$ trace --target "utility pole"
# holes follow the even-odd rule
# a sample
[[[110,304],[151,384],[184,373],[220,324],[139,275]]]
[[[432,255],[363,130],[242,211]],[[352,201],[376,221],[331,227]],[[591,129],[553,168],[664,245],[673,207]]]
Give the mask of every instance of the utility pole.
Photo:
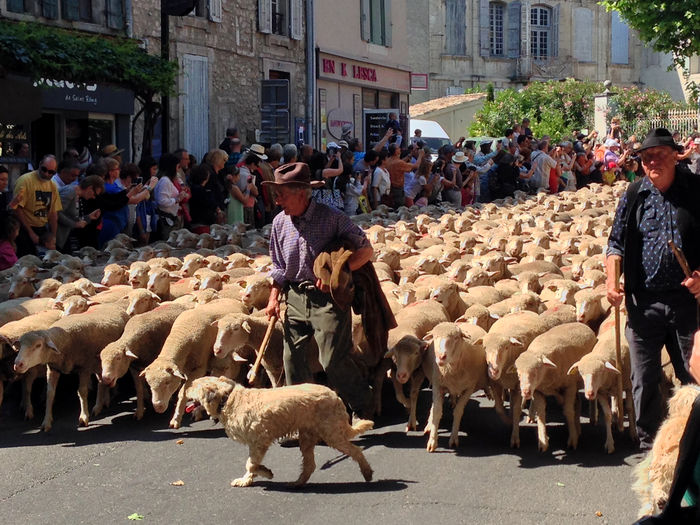
[[[169,18],[167,0],[161,0],[160,4],[161,18],[161,57],[165,60],[169,60]],[[164,94],[161,98],[161,155],[167,152],[169,147],[169,96]]]

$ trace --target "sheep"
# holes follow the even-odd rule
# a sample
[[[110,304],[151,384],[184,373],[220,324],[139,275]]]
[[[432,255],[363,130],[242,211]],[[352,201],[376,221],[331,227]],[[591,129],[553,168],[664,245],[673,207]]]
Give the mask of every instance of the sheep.
[[[46,410],[41,429],[47,432],[51,429],[53,421],[53,404],[57,383],[61,373],[65,374],[77,371],[79,375],[78,395],[80,400],[80,409],[79,424],[86,427],[90,421],[87,404],[87,392],[91,374],[99,372],[99,352],[106,344],[117,339],[122,333],[128,317],[126,313],[116,305],[97,305],[85,313],[60,319],[47,329],[29,332],[22,335],[18,341],[19,351],[14,362],[15,372],[22,374],[38,364],[47,364],[47,387]]]
[[[254,275],[240,282],[245,282],[245,288],[241,300],[247,308],[261,310],[265,308],[268,302],[272,287],[271,279],[265,275]]]
[[[249,316],[243,313],[231,313],[217,320],[213,324],[217,329],[216,341],[213,346],[213,354],[219,358],[225,358],[233,352],[235,360],[245,361],[244,352],[247,347],[256,351],[259,349],[268,326],[268,320],[264,317]],[[272,387],[284,386],[283,342],[283,329],[282,324],[279,320],[275,325],[268,346],[261,363],[266,372]],[[307,352],[307,360],[312,373],[321,372],[322,368],[318,360],[318,349],[315,344],[311,344]]]
[[[462,300],[469,304],[467,305],[476,304],[481,304],[488,307],[501,301],[507,298],[498,290],[492,286],[477,286],[469,288],[466,294],[467,298]]]
[[[614,452],[614,442],[611,429],[612,416],[611,411],[611,397],[618,397],[618,377],[622,374],[622,385],[625,396],[626,406],[629,419],[629,430],[630,436],[633,440],[637,439],[635,414],[632,395],[632,386],[630,376],[630,361],[629,346],[625,337],[621,337],[621,353],[622,363],[617,362],[615,344],[614,315],[611,315],[601,326],[598,336],[598,340],[590,354],[585,355],[570,367],[568,373],[572,375],[580,375],[583,381],[585,398],[590,401],[597,400],[601,407],[605,417],[606,433],[605,450],[610,454]],[[618,420],[618,430],[622,431],[624,424],[624,414],[617,414]],[[623,328],[626,323],[626,315],[621,311],[620,323]]]
[[[58,290],[62,283],[55,279],[50,278],[46,278],[39,282],[39,285],[33,296],[35,298],[55,298]]]
[[[456,322],[462,322],[478,326],[487,331],[488,331],[496,319],[492,317],[488,308],[481,304],[475,304],[466,309],[464,314],[457,319]]]
[[[428,334],[433,343],[427,353],[427,359],[431,364],[432,404],[429,418],[425,431],[429,436],[427,447],[427,452],[434,452],[437,447],[437,435],[442,413],[443,397],[446,391],[454,401],[452,430],[448,446],[459,447],[459,429],[464,409],[473,392],[479,389],[488,390],[489,386],[484,350],[480,339],[474,340],[457,326],[450,322],[437,324]]]
[[[137,375],[158,356],[177,316],[189,309],[188,305],[172,303],[131,318],[126,324],[120,337],[103,348],[100,353],[101,369],[100,380],[107,387],[111,388],[115,386],[118,379],[125,375],[128,370],[132,372],[137,398],[136,420],[140,420],[143,416],[145,408],[144,403],[144,388],[143,379]],[[95,406],[95,415],[99,414],[101,406]]]
[[[128,304],[126,311],[129,316],[133,316],[150,311],[156,308],[160,305],[161,301],[160,297],[151,291],[141,288],[137,288],[128,293]]]
[[[104,269],[104,275],[101,281],[101,284],[109,287],[122,284],[128,284],[129,276],[128,272],[129,270],[127,266],[116,264],[108,264]]]
[[[90,306],[96,304],[82,296],[74,295],[62,300],[55,300],[52,308],[58,310],[62,310],[61,317],[82,313],[88,310]]]
[[[187,280],[177,281],[177,276],[167,271],[166,269],[157,267],[149,271],[149,279],[147,285],[147,289],[160,297],[164,301],[172,300],[177,298],[190,292],[191,281]],[[171,283],[174,279],[177,282]]]
[[[54,267],[51,274],[51,278],[59,280],[64,283],[69,283],[77,280],[83,277],[81,271],[76,269],[65,266],[60,264]]]
[[[142,261],[134,261],[130,266],[128,272],[128,282],[134,289],[139,288],[146,288],[148,281],[148,274],[151,267],[150,267],[149,263]]]
[[[596,325],[607,315],[610,310],[611,306],[607,300],[605,292],[597,290],[584,289],[579,291],[575,294],[576,318],[578,322],[584,323],[592,327]]]
[[[236,293],[234,297],[228,297],[220,294],[216,290],[210,289],[206,289],[202,290],[195,290],[189,293],[176,298],[173,302],[177,303],[193,305],[202,304],[206,304],[214,300],[221,298],[226,298],[239,300],[240,292]]]
[[[0,303],[0,326],[12,321],[18,320],[29,315],[49,309],[52,300],[49,298],[39,298],[33,299],[19,298],[6,301]]]
[[[397,371],[392,376],[397,400],[409,409],[409,418],[406,429],[407,432],[416,428],[416,407],[419,390],[425,377],[430,377],[430,370],[429,363],[425,361],[426,351],[429,345],[422,340],[433,327],[442,322],[446,322],[450,320],[448,313],[442,305],[431,300],[415,303],[401,310],[396,316],[397,327],[390,330],[387,344],[388,350],[385,357],[392,359]],[[406,399],[402,386],[410,380],[410,398]]]
[[[514,368],[517,372],[522,397],[526,401],[532,399],[538,428],[538,450],[545,452],[548,448],[549,442],[546,430],[546,409],[545,396],[552,395],[561,401],[569,432],[567,446],[576,449],[580,432],[579,407],[576,398],[578,387],[577,377],[567,374],[571,366],[591,351],[596,342],[595,333],[586,325],[579,323],[567,323],[555,327],[536,337],[525,352],[516,359]]]
[[[33,297],[36,291],[34,285],[36,278],[32,277],[24,276],[17,274],[11,278],[7,295],[8,299],[14,299],[24,297]]]
[[[91,297],[91,300],[96,303],[104,304],[113,303],[124,303],[124,310],[128,304],[128,294],[134,290],[130,286],[126,285],[116,285],[109,288],[110,289],[98,293]]]
[[[447,283],[439,286],[433,290],[430,296],[431,300],[435,300],[444,306],[449,316],[450,320],[454,321],[465,313],[469,305],[463,300],[459,293],[459,286],[455,283]]]
[[[580,287],[577,282],[566,279],[553,279],[548,281],[547,281],[540,295],[540,297],[543,302],[552,301],[558,301],[564,304],[568,304],[575,305],[575,293],[579,291]]]
[[[514,276],[524,272],[534,272],[538,274],[555,273],[561,276],[562,274],[560,269],[555,264],[548,261],[540,260],[538,261],[509,265],[507,270]]]
[[[227,263],[227,269],[242,268],[249,268],[250,264],[254,262],[254,260],[246,255],[239,253],[234,253],[226,257]]]
[[[537,313],[544,309],[542,302],[537,294],[530,292],[519,293],[492,305],[488,306],[489,313],[492,318],[497,319],[502,317],[509,313],[527,310]]]
[[[220,299],[181,314],[175,321],[158,357],[140,373],[140,377],[144,377],[151,390],[153,408],[158,414],[166,411],[171,396],[179,389],[178,398],[174,413],[169,424],[170,428],[180,428],[185,405],[185,392],[193,380],[205,374],[218,330],[212,323],[227,314],[236,311],[240,304],[232,300]]]
[[[191,277],[197,270],[206,266],[207,262],[205,258],[202,255],[195,253],[185,256],[180,272],[183,277]]]
[[[211,270],[215,272],[222,272],[227,269],[227,265],[226,261],[222,258],[214,255],[210,255],[205,258],[207,262],[207,267]]]
[[[217,291],[221,290],[224,282],[228,282],[230,276],[226,274],[221,274],[208,268],[200,268],[194,273],[193,280],[193,285],[194,289],[212,289]]]
[[[111,264],[126,260],[129,256],[131,252],[127,249],[123,248],[113,248],[115,249],[109,250],[110,256],[107,262],[108,265]]]

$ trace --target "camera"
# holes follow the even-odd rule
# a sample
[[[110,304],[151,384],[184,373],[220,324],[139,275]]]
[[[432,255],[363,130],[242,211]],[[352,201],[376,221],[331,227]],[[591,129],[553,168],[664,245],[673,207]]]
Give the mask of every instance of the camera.
[[[329,155],[332,156],[336,154],[338,150],[336,149],[338,148],[331,147],[327,149]]]
[[[253,182],[253,178],[254,177],[250,176],[247,179],[247,183],[249,184]]]
[[[135,180],[135,184],[138,185],[142,184],[143,182],[143,178],[141,177],[137,177]]]

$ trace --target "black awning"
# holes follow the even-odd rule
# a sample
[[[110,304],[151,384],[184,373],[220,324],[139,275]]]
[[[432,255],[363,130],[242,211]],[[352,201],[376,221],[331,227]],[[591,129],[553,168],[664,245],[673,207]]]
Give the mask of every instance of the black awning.
[[[32,81],[27,77],[13,75],[9,75],[0,79],[0,123],[30,123],[40,117],[42,112],[42,92],[40,88],[34,86]]]

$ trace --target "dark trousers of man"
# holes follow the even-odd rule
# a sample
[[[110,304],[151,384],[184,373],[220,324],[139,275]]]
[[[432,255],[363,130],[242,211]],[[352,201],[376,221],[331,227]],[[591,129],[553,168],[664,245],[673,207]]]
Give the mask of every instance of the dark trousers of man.
[[[694,332],[698,329],[697,302],[686,289],[672,292],[657,292],[641,291],[627,296],[626,305],[628,316],[626,335],[630,349],[633,396],[641,449],[650,448],[663,416],[662,396],[659,389],[662,379],[661,349],[665,345],[671,359],[677,378],[684,384],[693,382],[687,368],[692,349]]]
[[[397,187],[391,186],[390,191],[390,195],[392,203],[393,208],[396,209],[400,207],[405,205],[405,193],[403,187]]]
[[[309,382],[313,380],[307,360],[307,351],[313,336],[319,348],[319,361],[327,375],[330,385],[351,408],[360,415],[372,406],[372,394],[366,379],[363,379],[357,366],[350,357],[352,346],[352,328],[351,311],[342,311],[333,301],[330,294],[322,292],[311,282],[289,286],[286,292],[286,316],[284,320],[284,367],[287,385]]]
[[[15,241],[17,249],[16,252],[18,257],[21,257],[25,255],[37,255],[37,251],[36,248],[24,226],[20,226],[19,233]],[[32,227],[32,229],[36,235],[40,237],[44,233],[49,230],[47,226],[41,227]]]

